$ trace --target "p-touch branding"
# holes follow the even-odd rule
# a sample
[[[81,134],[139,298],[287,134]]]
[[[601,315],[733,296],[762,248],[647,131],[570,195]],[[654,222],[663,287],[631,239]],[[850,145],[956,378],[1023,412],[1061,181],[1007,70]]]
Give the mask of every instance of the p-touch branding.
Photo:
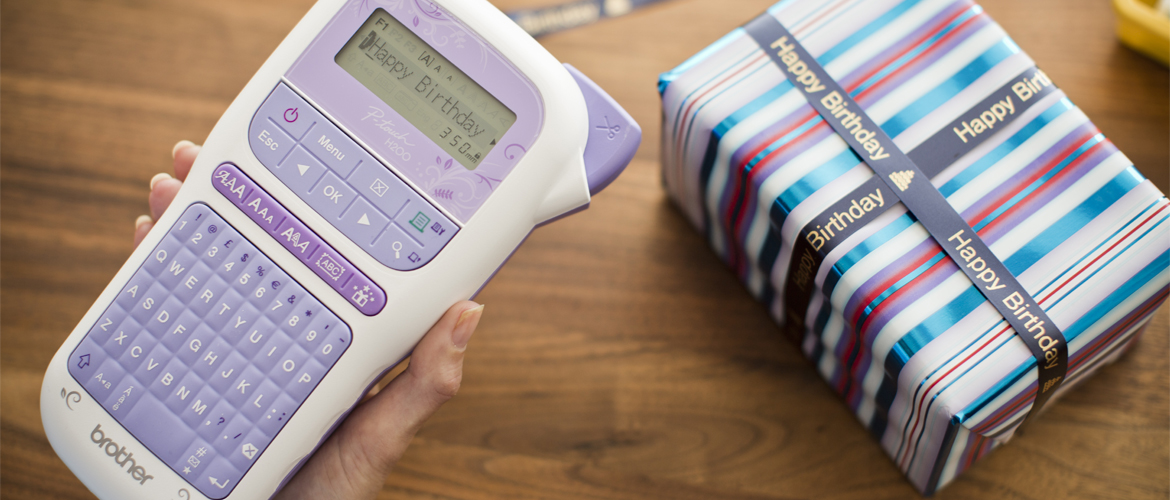
[[[58,351],[45,375],[40,410],[49,440],[61,458],[98,497],[110,499],[161,498],[215,499],[270,498],[393,360],[403,359],[450,305],[473,297],[535,227],[583,208],[624,169],[640,142],[640,128],[619,105],[580,72],[559,62],[487,1],[387,2],[320,0],[248,83],[211,132],[175,200]],[[134,481],[112,477],[111,461]]]

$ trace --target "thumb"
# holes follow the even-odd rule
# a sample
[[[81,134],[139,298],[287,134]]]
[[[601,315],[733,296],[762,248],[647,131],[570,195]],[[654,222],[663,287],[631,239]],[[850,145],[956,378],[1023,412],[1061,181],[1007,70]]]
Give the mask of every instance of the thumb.
[[[482,314],[483,306],[469,300],[452,306],[424,337],[414,350],[407,369],[376,395],[358,406],[281,493],[281,498],[375,498],[392,467],[401,457],[421,425],[444,403],[456,394],[461,382],[464,352]]]

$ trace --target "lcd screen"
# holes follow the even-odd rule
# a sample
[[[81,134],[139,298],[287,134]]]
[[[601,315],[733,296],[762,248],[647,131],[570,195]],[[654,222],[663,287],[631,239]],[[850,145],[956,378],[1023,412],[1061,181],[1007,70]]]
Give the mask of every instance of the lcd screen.
[[[335,62],[467,169],[474,170],[516,120],[516,114],[384,10],[378,8],[336,55]]]

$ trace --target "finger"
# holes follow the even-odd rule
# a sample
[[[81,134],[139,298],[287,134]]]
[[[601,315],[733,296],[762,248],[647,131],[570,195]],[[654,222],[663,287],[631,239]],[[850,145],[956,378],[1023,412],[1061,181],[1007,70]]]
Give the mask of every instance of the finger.
[[[373,398],[354,412],[347,424],[355,428],[357,432],[345,434],[359,437],[356,443],[361,445],[369,463],[373,466],[380,479],[400,457],[419,428],[440,406],[455,395],[461,384],[463,359],[466,346],[482,314],[483,306],[469,301],[453,305],[413,350],[407,370]]]
[[[135,222],[134,241],[134,248],[136,248],[144,239],[154,224],[152,218],[148,215],[140,215]]]
[[[201,146],[195,144],[187,140],[180,140],[173,148],[172,153],[175,176],[179,181],[185,181],[196,158],[201,150]]]
[[[154,176],[150,182],[151,191],[148,198],[152,219],[157,220],[171,203],[177,194],[182,185],[182,182],[164,173],[159,173]]]
[[[279,495],[281,499],[374,498],[392,467],[402,455],[422,423],[444,402],[454,395],[461,381],[463,354],[469,339],[479,321],[483,307],[467,300],[452,306],[416,346],[407,370],[373,398],[357,407],[338,430],[326,441],[312,458]]]

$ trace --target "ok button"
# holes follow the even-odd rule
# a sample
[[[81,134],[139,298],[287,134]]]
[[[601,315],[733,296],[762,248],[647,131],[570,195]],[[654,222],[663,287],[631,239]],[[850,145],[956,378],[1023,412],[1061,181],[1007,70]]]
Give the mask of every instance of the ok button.
[[[331,221],[336,220],[357,197],[355,192],[343,181],[332,172],[328,172],[310,192],[306,200],[318,213]]]

